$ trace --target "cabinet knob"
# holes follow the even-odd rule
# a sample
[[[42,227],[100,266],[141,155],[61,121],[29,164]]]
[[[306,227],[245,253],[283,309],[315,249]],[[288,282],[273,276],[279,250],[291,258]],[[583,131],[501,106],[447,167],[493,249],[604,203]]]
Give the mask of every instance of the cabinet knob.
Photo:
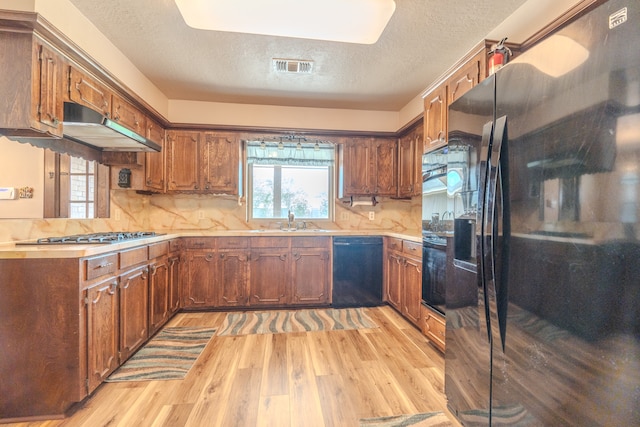
[[[58,118],[57,117],[53,117],[52,120],[52,122],[54,126],[58,126],[58,125],[60,122]]]
[[[224,259],[225,258],[225,254],[223,253],[221,253],[220,256],[221,259]]]

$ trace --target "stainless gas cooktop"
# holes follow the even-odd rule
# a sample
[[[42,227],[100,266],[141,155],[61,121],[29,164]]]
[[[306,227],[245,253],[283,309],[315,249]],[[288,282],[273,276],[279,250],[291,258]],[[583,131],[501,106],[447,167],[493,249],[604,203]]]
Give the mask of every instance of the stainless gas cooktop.
[[[152,237],[162,235],[151,231],[135,231],[133,232],[105,232],[54,237],[48,237],[26,242],[17,242],[16,245],[41,245],[64,244],[105,244],[118,243],[131,240]]]

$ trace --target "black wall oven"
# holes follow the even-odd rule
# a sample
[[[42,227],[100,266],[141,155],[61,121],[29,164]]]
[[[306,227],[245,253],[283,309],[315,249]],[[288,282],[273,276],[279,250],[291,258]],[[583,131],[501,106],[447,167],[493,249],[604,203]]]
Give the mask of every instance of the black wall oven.
[[[423,236],[423,256],[422,297],[423,303],[444,315],[445,313],[445,297],[446,275],[446,238],[428,234]]]

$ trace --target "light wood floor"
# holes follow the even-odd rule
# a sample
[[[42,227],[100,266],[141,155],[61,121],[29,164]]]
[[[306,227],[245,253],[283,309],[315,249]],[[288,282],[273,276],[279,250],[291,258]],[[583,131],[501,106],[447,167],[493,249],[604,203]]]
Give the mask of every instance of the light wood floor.
[[[443,381],[445,364],[442,355],[431,346],[422,334],[388,306],[365,309],[380,328],[358,330],[221,337],[214,336],[184,380],[136,382],[104,383],[66,420],[16,424],[10,426],[173,426],[273,426],[277,427],[342,426],[358,426],[360,418],[439,411],[443,411],[458,425],[446,409]],[[180,313],[169,322],[168,326],[193,326],[220,327],[226,313],[206,312],[202,313]]]

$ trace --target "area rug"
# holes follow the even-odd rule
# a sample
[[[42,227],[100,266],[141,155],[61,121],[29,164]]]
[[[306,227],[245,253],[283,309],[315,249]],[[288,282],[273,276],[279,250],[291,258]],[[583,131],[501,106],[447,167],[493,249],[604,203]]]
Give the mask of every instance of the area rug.
[[[362,419],[360,421],[360,427],[403,427],[407,426],[420,427],[449,427],[454,425],[443,412],[432,412],[430,413],[424,413],[409,415],[403,415],[383,417]]]
[[[106,382],[165,380],[183,379],[215,332],[216,328],[171,327],[167,327],[162,330],[109,377]]]
[[[229,313],[218,333],[219,336],[258,334],[271,334],[291,332],[301,332],[333,330],[346,330],[366,328],[374,328],[378,326],[359,308],[348,308],[344,309],[307,309],[291,311],[276,311]]]

